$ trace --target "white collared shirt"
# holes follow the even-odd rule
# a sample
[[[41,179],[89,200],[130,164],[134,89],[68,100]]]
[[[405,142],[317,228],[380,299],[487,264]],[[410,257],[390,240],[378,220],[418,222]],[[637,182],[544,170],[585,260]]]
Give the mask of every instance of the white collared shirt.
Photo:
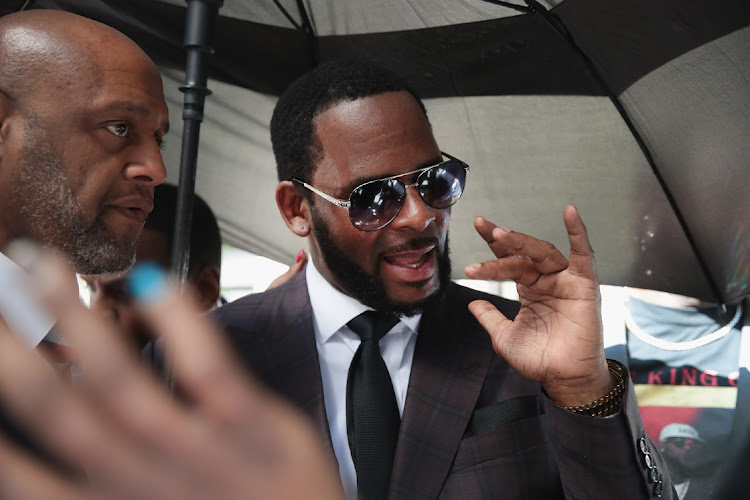
[[[339,471],[347,498],[357,499],[356,474],[349,447],[346,426],[346,389],[349,367],[360,342],[359,337],[346,326],[349,321],[370,308],[334,288],[320,273],[310,259],[306,267],[307,286],[312,308],[316,342],[322,378],[325,406],[335,454],[339,464]],[[380,340],[380,349],[391,378],[400,414],[403,412],[421,314],[403,318]]]
[[[0,315],[21,341],[30,348],[36,347],[54,325],[55,321],[42,307],[28,288],[27,280],[24,271],[4,254],[0,253]]]

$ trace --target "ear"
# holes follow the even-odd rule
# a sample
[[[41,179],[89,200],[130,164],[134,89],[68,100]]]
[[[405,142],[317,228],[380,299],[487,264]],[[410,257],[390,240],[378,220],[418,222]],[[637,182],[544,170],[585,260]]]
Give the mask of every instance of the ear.
[[[276,188],[276,201],[280,212],[288,228],[295,234],[301,237],[305,237],[309,235],[311,226],[311,219],[309,203],[297,187],[292,181],[281,181]]]
[[[220,295],[220,272],[218,268],[214,266],[204,266],[193,280],[194,287],[198,296],[198,302],[201,310],[207,312],[215,307]]]
[[[22,117],[17,111],[16,105],[13,100],[0,90],[0,162],[2,161],[7,152],[11,138],[11,134],[14,129],[23,130],[23,122],[18,122]]]
[[[7,136],[10,128],[7,118],[11,115],[11,102],[9,97],[0,90],[0,159],[2,156],[3,146],[7,140]]]

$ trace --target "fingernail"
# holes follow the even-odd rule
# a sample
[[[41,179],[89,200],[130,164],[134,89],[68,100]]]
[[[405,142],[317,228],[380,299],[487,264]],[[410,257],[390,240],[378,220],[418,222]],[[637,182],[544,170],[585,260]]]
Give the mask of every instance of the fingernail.
[[[303,249],[299,251],[296,257],[295,263],[297,263],[303,258],[305,253],[304,250],[305,249]]]
[[[465,273],[468,273],[473,272],[479,270],[480,266],[479,264],[469,264],[465,266]]]
[[[167,276],[160,266],[152,262],[143,262],[136,265],[128,276],[127,281],[128,290],[132,297],[141,302],[149,302],[161,299],[165,294],[168,288],[168,283]]]
[[[512,231],[507,228],[500,226],[496,226],[500,229],[505,232],[510,232]]]

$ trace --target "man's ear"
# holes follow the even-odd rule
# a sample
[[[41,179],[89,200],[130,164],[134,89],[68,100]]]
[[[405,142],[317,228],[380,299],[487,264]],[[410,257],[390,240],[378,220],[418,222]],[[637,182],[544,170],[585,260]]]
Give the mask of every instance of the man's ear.
[[[2,160],[9,142],[12,128],[23,128],[22,122],[17,124],[15,118],[21,117],[15,112],[16,110],[13,100],[0,89],[0,161]]]
[[[214,266],[206,266],[201,269],[193,280],[193,284],[198,296],[198,301],[201,311],[207,312],[213,309],[217,304],[220,294],[220,270]]]
[[[302,237],[308,236],[311,228],[311,219],[309,203],[292,181],[281,181],[276,188],[276,201],[280,212],[288,228],[295,234]]]
[[[8,96],[0,90],[0,159],[2,156],[3,146],[7,140],[6,137],[9,131],[9,124],[7,123],[7,119],[10,115],[11,102]]]

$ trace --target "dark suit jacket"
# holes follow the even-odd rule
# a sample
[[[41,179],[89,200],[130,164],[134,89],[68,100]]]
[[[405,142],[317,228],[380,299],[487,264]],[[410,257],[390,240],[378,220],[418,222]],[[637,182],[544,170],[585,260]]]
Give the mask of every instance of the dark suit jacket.
[[[604,419],[576,415],[553,404],[535,384],[524,379],[493,351],[488,336],[466,308],[471,300],[482,298],[493,302],[510,318],[518,311],[518,303],[451,284],[444,304],[425,311],[420,325],[392,475],[390,498],[416,499],[455,498],[477,499],[486,498],[532,499],[571,498],[652,498],[655,487],[639,441],[643,437],[659,471],[667,471],[655,447],[646,436],[631,389],[619,415]],[[257,377],[306,411],[314,419],[332,456],[333,450],[328,426],[311,309],[304,273],[299,274],[282,286],[264,293],[247,296],[220,308],[213,314],[224,327],[239,355]],[[671,486],[664,488],[664,498],[671,498]]]

